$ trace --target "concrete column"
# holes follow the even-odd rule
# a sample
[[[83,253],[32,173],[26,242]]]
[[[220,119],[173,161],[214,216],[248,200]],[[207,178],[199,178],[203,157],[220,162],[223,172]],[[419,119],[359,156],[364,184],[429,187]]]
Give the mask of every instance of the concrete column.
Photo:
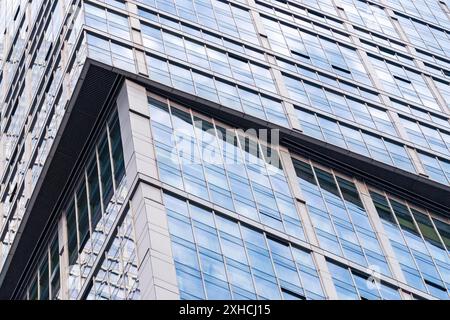
[[[414,61],[416,65],[417,66],[421,69],[423,70],[427,70],[426,69],[424,62],[416,58],[415,57]],[[410,52],[414,57],[418,56],[417,51],[415,47],[410,47],[409,53]]]
[[[445,115],[450,116],[450,110],[447,105],[447,103],[436,86],[432,77],[426,75],[422,75],[429,88],[432,93],[436,99],[441,108],[441,109]]]
[[[258,12],[254,10],[250,10],[254,23],[256,29],[260,36],[267,36],[262,22],[261,23],[260,17]],[[256,6],[256,4],[254,0],[247,0],[248,4],[251,8],[255,8]]]
[[[138,260],[138,268],[139,284],[141,292],[141,298],[145,300],[166,300],[179,299],[179,293],[176,274],[172,252],[166,212],[163,202],[163,195],[161,189],[151,186],[144,182],[139,180],[139,176],[158,180],[158,173],[150,125],[150,115],[148,105],[146,88],[126,79],[117,100],[127,178],[127,186],[131,190],[135,186],[133,194],[130,200],[130,208],[136,235],[136,248]]]
[[[284,97],[289,97],[289,94],[287,89],[284,83],[283,76],[280,70],[279,69],[271,68],[272,74],[279,93]],[[288,119],[292,127],[292,128],[296,129],[301,130],[301,127],[297,117],[296,112],[294,106],[290,103],[284,101],[284,106],[287,116]]]
[[[136,234],[136,248],[138,260],[138,267],[139,285],[141,292],[141,298],[144,300],[179,300],[179,293],[175,267],[171,247],[171,243],[165,207],[162,203],[162,190],[148,185],[144,183],[140,183],[130,205]]]
[[[288,183],[290,186],[293,194],[296,199],[296,208],[302,222],[303,228],[306,236],[309,243],[318,247],[320,247],[317,237],[316,237],[313,225],[309,215],[307,211],[306,203],[303,196],[302,192],[298,184],[297,180],[297,176],[292,161],[289,151],[285,150],[280,150],[280,156],[284,170],[286,174]]]
[[[429,177],[418,155],[416,150],[412,148],[408,147],[406,148],[408,153],[416,169],[419,174],[428,178],[430,178]]]
[[[127,186],[130,190],[134,180],[140,173],[156,179],[158,178],[155,152],[150,125],[150,117],[147,98],[146,88],[131,81],[126,80],[118,97],[117,103],[123,147],[125,167],[127,175]]]
[[[148,70],[146,61],[146,57],[144,52],[137,49],[134,49],[135,59],[139,74],[143,75],[148,77]]]
[[[402,27],[399,22],[394,11],[390,8],[385,8],[385,11],[388,17],[389,17],[392,24],[396,30],[401,40],[409,44],[410,43],[408,38]],[[410,45],[407,46],[410,47]]]
[[[321,280],[326,298],[329,300],[338,300],[338,297],[331,274],[330,274],[326,260],[324,256],[316,252],[311,252],[312,256],[316,264],[317,270]]]
[[[132,12],[130,13],[138,14],[138,9],[137,5],[131,2],[127,1],[127,11]]]
[[[401,123],[398,113],[392,110],[388,110],[388,114],[398,133],[399,133],[399,137],[407,141],[409,141],[409,139],[408,135],[406,131]]]
[[[69,298],[68,290],[69,270],[69,263],[68,242],[67,227],[66,216],[64,213],[58,221],[58,241],[59,245],[60,267],[60,300],[68,300]]]
[[[132,34],[131,32],[132,37],[132,41],[137,44],[141,46],[143,45],[143,42],[141,32],[141,27],[140,20],[134,17],[130,17],[130,22],[132,29]]]

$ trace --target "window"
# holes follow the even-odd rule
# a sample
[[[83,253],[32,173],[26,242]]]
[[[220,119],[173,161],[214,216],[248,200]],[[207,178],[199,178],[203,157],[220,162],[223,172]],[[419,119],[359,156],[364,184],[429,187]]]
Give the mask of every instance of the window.
[[[177,275],[182,299],[202,298],[213,299],[249,299],[253,298],[282,299],[281,290],[285,293],[282,298],[289,299],[293,296],[300,296],[307,299],[324,299],[317,271],[309,252],[292,247],[290,244],[272,240],[261,230],[251,229],[231,219],[209,209],[204,209],[190,201],[184,201],[165,193],[164,201],[169,218],[169,230],[172,241],[172,250],[175,258]],[[204,287],[206,296],[202,293]]]
[[[60,267],[59,246],[58,239],[56,236],[50,246],[50,274],[51,296],[51,300],[55,300],[59,298],[60,290]]]
[[[113,162],[114,170],[114,174],[116,185],[119,186],[121,181],[125,174],[125,167],[123,155],[122,140],[120,130],[120,126],[119,121],[117,116],[113,117],[114,121],[110,125],[111,150]]]
[[[377,5],[368,2],[355,0],[338,0],[336,4],[343,8],[344,12],[348,19],[353,23],[364,26],[369,29],[379,32],[383,33],[392,37],[399,38],[396,30],[391,20],[383,8]]]
[[[441,111],[441,108],[432,93],[424,79],[423,75],[407,68],[384,59],[369,54],[368,56],[371,63],[375,70],[375,72],[382,84],[384,89],[391,94],[393,94],[404,98],[414,103],[422,105],[433,110]]]
[[[396,16],[403,30],[406,34],[411,43],[414,43],[421,47],[441,55],[448,56],[448,52],[449,34],[444,31],[433,26],[429,25],[425,22],[419,21],[408,16],[401,14],[397,14]],[[436,9],[432,12],[438,12]],[[442,21],[445,23],[446,19]],[[441,22],[439,20],[439,25]]]
[[[377,266],[378,270],[389,277],[391,273],[386,260],[363,205],[356,187],[352,182],[315,167],[293,158],[294,167],[297,173],[299,185],[305,198],[308,211],[321,246],[326,250],[345,257],[354,262],[364,266]]]
[[[39,269],[39,299],[42,300],[48,300],[49,298],[49,270],[48,257],[49,256],[45,255],[44,259]]]
[[[283,230],[296,237],[304,239],[302,226],[282,168],[271,161],[277,157],[276,151],[261,146],[245,137],[237,137],[235,129],[226,129],[214,124],[212,120],[204,120],[194,115],[190,111],[186,112],[178,108],[168,106],[153,99],[149,99],[149,106],[151,118],[151,125],[155,142],[158,168],[162,180],[167,183],[206,200],[212,200],[215,204],[271,226],[279,230]],[[274,107],[275,101],[266,103]],[[211,153],[214,149],[215,156],[211,158]],[[171,130],[172,123],[177,130]],[[223,155],[215,153],[221,151]]]
[[[312,83],[285,75],[284,78],[291,98],[304,105],[318,109],[324,112],[333,114],[343,119],[351,122],[355,122],[363,126],[377,129],[381,132],[395,136],[398,135],[386,111],[357,99],[350,96],[343,95],[330,89],[324,88]]]
[[[130,34],[130,29],[127,17],[111,11],[108,8],[107,10],[88,3],[84,4],[85,11],[85,15],[86,25],[109,33],[124,39],[129,40],[131,39]]]
[[[116,42],[105,39],[91,33],[87,33],[87,39],[88,51],[89,55],[96,59],[106,63],[133,73],[136,72],[133,49],[131,47],[125,46]]]
[[[348,299],[355,300],[353,299],[370,300],[402,300],[398,289],[386,284],[382,282],[376,283],[368,276],[334,262],[328,260],[328,267],[332,276],[335,287],[339,298],[344,300]]]
[[[66,222],[67,220],[68,238],[69,263],[69,265],[74,265],[76,262],[77,257],[78,259],[78,249],[77,238],[76,219],[75,208],[73,203],[71,203],[67,211]]]
[[[159,0],[140,0],[138,1],[145,4],[171,14],[178,15],[188,20],[201,25],[250,42],[254,44],[259,44],[258,38],[252,22],[252,19],[248,11],[229,3],[210,0],[192,3],[190,2],[183,2],[171,0],[167,1]],[[161,14],[157,14],[147,9],[139,7],[138,10],[140,16],[155,20],[159,17],[162,24],[166,24],[174,27],[175,23],[179,29],[178,22],[173,22]]]
[[[83,184],[77,192],[77,216],[79,235],[80,245],[80,249],[83,248],[89,236],[90,231],[89,220],[89,214],[87,204],[87,199],[86,188],[83,182]],[[84,178],[83,181],[84,183]]]
[[[95,228],[100,220],[102,215],[101,207],[100,190],[100,186],[98,178],[98,170],[96,161],[92,161],[88,169],[88,178],[89,198],[89,202],[92,221],[92,226]]]
[[[439,274],[447,274],[448,270],[448,256],[442,254],[442,243],[436,242],[437,238],[434,229],[430,229],[431,223],[426,214],[411,208],[402,202],[393,200],[379,193],[372,191],[371,196],[401,267],[408,284],[422,291],[427,292],[436,297],[448,299],[447,289],[443,280]],[[426,231],[426,233],[422,233],[423,239],[420,231]]]
[[[103,202],[105,208],[112,197],[113,192],[112,171],[110,157],[109,145],[108,140],[106,133],[105,133],[100,140],[98,152],[99,161],[100,169],[100,175],[102,188],[103,198]]]
[[[356,50],[347,46],[318,35],[309,31],[312,28],[299,29],[290,25],[273,20],[265,16],[262,16],[262,21],[267,32],[269,42],[273,50],[281,54],[290,56],[302,63],[306,63],[327,71],[332,72],[342,77],[351,79],[369,85],[373,84],[372,83]]]
[[[404,146],[368,132],[355,128],[349,126],[339,121],[329,119],[323,116],[298,107],[296,109],[299,122],[304,129],[304,133],[313,137],[343,148],[348,149],[363,155],[369,155],[374,159],[390,165],[394,165],[406,171],[415,173],[416,171]]]

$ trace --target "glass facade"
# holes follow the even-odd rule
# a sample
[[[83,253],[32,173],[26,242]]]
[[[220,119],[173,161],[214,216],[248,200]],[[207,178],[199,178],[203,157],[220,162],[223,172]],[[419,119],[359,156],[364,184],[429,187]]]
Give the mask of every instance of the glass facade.
[[[278,269],[277,260],[270,253],[272,242],[285,249],[285,257],[291,259],[289,247],[293,250],[299,249],[305,255],[311,250],[307,244],[313,242],[311,235],[317,240],[316,246],[327,263],[338,299],[400,299],[412,296],[409,292],[384,279],[395,279],[392,269],[399,265],[406,284],[437,299],[449,299],[446,279],[449,273],[448,251],[445,247],[448,223],[437,215],[409,204],[402,199],[394,200],[396,213],[403,215],[396,226],[397,236],[391,235],[393,226],[387,223],[383,208],[388,207],[383,191],[291,153],[291,157],[287,160],[297,178],[295,185],[290,184],[282,165],[273,168],[263,155],[270,154],[273,158],[277,151],[269,149],[261,151],[262,144],[253,138],[236,135],[236,131],[214,119],[208,118],[170,101],[149,97],[150,121],[161,182],[185,193],[165,193],[164,201],[168,217],[171,240],[181,299],[324,299],[325,293],[311,292],[298,276],[291,262],[284,261],[284,269]],[[252,264],[252,248],[244,237],[249,232],[259,239],[258,245],[262,250],[257,264]],[[239,287],[244,280],[233,282],[235,266],[246,278],[246,288]],[[306,236],[301,210],[312,224],[312,234]],[[403,222],[409,229],[411,240],[399,239]],[[291,194],[296,187],[303,196],[280,198],[281,194]],[[284,234],[284,244],[272,240],[278,230]],[[396,257],[395,266],[386,258],[390,249]],[[379,273],[381,281],[371,285],[374,272]],[[388,234],[388,241],[381,245],[380,233]],[[321,283],[319,273],[315,274],[315,288]],[[369,187],[370,196],[361,192],[364,187]],[[259,170],[252,170],[253,163],[259,163]],[[286,279],[284,273],[292,273],[293,278]],[[300,271],[302,262],[294,260]],[[186,198],[185,192],[195,197]],[[350,264],[346,267],[341,258]],[[257,282],[263,279],[266,286]],[[250,180],[244,179],[249,172]],[[265,187],[277,185],[275,189]],[[249,225],[238,220],[244,219]],[[187,153],[193,158],[185,158]],[[211,164],[217,167],[212,171]],[[225,135],[227,143],[222,142]],[[304,203],[304,210],[299,203]]]
[[[388,235],[397,258],[399,261],[408,283],[424,291],[428,291],[437,297],[448,298],[448,279],[449,271],[448,266],[449,260],[448,253],[439,238],[438,233],[433,225],[432,221],[428,215],[422,212],[409,208],[404,203],[389,199],[389,202],[386,197],[372,191],[371,195],[378,212]],[[421,235],[419,229],[426,234]]]
[[[219,299],[223,300],[236,299],[288,299],[324,299],[319,276],[310,253],[301,249],[273,239],[259,230],[255,230],[203,208],[167,195],[165,201],[169,219],[169,225],[181,299]]]
[[[382,250],[364,208],[355,185],[351,182],[338,177],[317,168],[313,168],[308,164],[294,160],[294,164],[297,174],[306,202],[320,246],[326,250],[345,257],[354,262],[364,266],[369,266],[388,276],[391,274]]]
[[[36,231],[37,248],[27,248],[34,258],[12,291],[17,299],[84,299],[101,300],[158,298],[159,291],[144,286],[163,286],[167,297],[182,299],[450,299],[450,215],[447,207],[450,191],[450,5],[447,1],[403,0],[61,0],[39,1],[0,0],[0,276],[8,275],[18,249],[26,243],[24,231],[31,217],[42,216],[46,226]],[[79,112],[92,122],[66,174],[58,178],[68,182],[55,194],[43,194],[50,168],[65,165],[63,140]],[[104,101],[90,102],[87,112],[85,95],[94,98],[100,86],[99,68],[117,77]],[[173,273],[173,279],[144,273],[156,260]],[[427,199],[427,188],[438,191],[443,200]],[[36,203],[49,200],[44,214]],[[156,285],[145,277],[159,278]],[[95,117],[88,112],[99,108]]]
[[[116,110],[113,115],[103,127],[97,143],[90,149],[88,160],[78,175],[75,189],[67,195],[66,205],[61,210],[61,221],[65,235],[61,237],[58,230],[52,232],[54,239],[49,245],[49,249],[44,251],[42,261],[37,274],[26,294],[26,298],[45,300],[50,298],[55,299],[62,298],[60,290],[61,275],[59,269],[60,261],[67,261],[66,270],[68,276],[63,278],[69,299],[75,299],[79,297],[80,291],[95,268],[99,256],[104,256],[103,268],[96,277],[95,284],[101,287],[106,281],[110,287],[93,289],[93,296],[108,297],[105,292],[110,289],[110,297],[123,297],[138,295],[136,284],[128,283],[133,279],[132,270],[136,267],[132,229],[129,218],[116,227],[117,221],[122,219],[125,198],[128,192],[126,185],[126,180],[119,122]],[[107,252],[103,253],[103,247],[108,244],[110,235],[115,233],[116,238]],[[112,277],[108,281],[100,277],[109,272],[119,278],[114,281]],[[60,253],[61,248],[66,248],[64,255]],[[121,282],[127,280],[127,284]]]
[[[139,281],[137,269],[137,259],[133,226],[132,220],[127,211],[124,219],[118,227],[112,238],[112,242],[107,250],[102,254],[100,263],[101,267],[94,275],[89,288],[89,292],[87,298],[89,300],[138,300],[140,296]]]
[[[161,181],[206,200],[226,209],[237,212],[243,216],[262,223],[290,235],[305,240],[301,221],[296,211],[294,200],[291,194],[287,180],[276,151],[251,140],[247,137],[229,129],[216,125],[211,121],[205,120],[191,115],[189,111],[184,111],[161,103],[155,100],[150,99],[149,104],[153,137],[155,143],[156,155]]]

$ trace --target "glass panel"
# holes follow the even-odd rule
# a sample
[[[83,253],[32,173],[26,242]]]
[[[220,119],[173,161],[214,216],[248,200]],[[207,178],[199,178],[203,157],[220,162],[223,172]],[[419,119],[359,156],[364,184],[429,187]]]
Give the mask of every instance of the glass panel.
[[[69,261],[69,265],[74,265],[78,256],[77,233],[76,216],[74,204],[72,201],[71,203],[68,210],[67,209],[67,214],[66,221],[67,219],[68,243]]]
[[[125,167],[123,155],[122,142],[120,130],[120,126],[119,121],[117,116],[114,117],[115,120],[110,127],[110,133],[111,143],[112,155],[114,167],[114,175],[117,187],[119,185],[122,179],[125,174]]]
[[[113,189],[112,172],[110,154],[107,136],[106,133],[102,136],[99,145],[98,149],[99,157],[101,184],[102,182],[103,201],[104,207],[107,207],[109,202],[112,197],[113,193]]]
[[[89,201],[91,215],[92,223],[93,228],[95,228],[100,220],[102,215],[101,209],[100,188],[98,173],[97,163],[94,158],[87,170],[88,175]]]
[[[52,243],[50,249],[50,265],[51,287],[51,299],[54,300],[58,298],[59,297],[60,287],[60,267],[59,252],[59,248],[58,237],[56,237]]]
[[[80,239],[80,249],[83,248],[89,237],[90,230],[89,223],[89,217],[87,203],[87,198],[86,189],[83,183],[77,194],[78,224],[79,235]]]
[[[433,220],[440,235],[446,246],[448,251],[450,252],[450,224],[445,223],[440,220],[436,219],[433,219]]]
[[[45,258],[41,265],[39,269],[39,299],[42,300],[48,300],[49,296],[49,269],[48,258],[45,254]]]

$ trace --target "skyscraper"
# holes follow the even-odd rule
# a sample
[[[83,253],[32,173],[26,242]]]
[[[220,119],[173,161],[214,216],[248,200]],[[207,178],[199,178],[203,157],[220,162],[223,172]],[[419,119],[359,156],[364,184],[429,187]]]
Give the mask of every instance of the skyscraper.
[[[1,105],[0,197],[0,299],[450,299],[450,2],[439,0],[0,0],[0,101]]]

